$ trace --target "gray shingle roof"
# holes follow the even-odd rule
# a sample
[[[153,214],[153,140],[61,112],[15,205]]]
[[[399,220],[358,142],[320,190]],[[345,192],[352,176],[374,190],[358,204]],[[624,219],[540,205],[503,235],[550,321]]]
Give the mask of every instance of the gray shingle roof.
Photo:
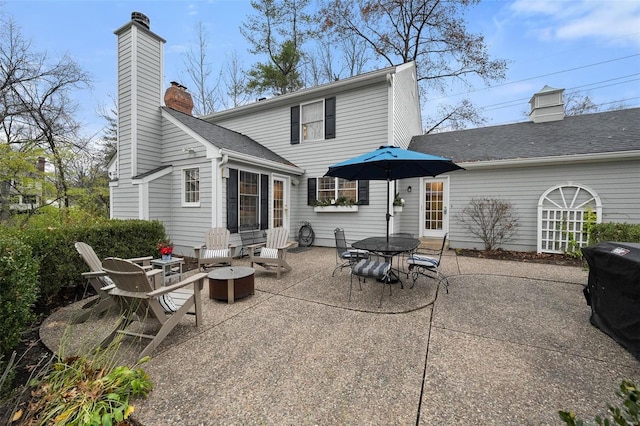
[[[581,154],[604,153],[640,150],[640,107],[622,110],[565,117],[563,120],[536,124],[529,122],[415,136],[412,139],[408,149],[450,158],[456,162],[464,162],[549,157]]]
[[[167,107],[162,107],[162,109],[178,120],[187,127],[195,132],[200,136],[217,147],[243,155],[256,157],[291,166],[296,166],[294,164],[247,136],[220,126],[172,109]]]

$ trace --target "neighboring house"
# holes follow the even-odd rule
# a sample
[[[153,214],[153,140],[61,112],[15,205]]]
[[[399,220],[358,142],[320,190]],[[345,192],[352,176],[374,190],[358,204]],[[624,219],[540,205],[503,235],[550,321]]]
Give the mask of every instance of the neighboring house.
[[[567,251],[573,243],[583,245],[586,241],[582,232],[587,210],[597,214],[597,222],[613,222],[640,223],[640,108],[564,117],[562,90],[546,86],[530,100],[530,122],[415,136],[408,147],[413,150],[448,157],[467,170],[440,177],[408,180],[401,185],[406,203],[402,213],[402,230],[417,233],[422,236],[438,236],[448,231],[451,248],[484,248],[480,239],[470,234],[456,219],[473,198],[498,198],[510,202],[520,218],[515,241],[502,245],[504,249],[555,253]],[[409,193],[405,193],[408,186],[414,189]]]
[[[396,66],[212,114],[201,119],[191,116],[192,102],[186,88],[175,83],[166,91],[162,107],[163,77],[163,39],[149,30],[149,20],[144,15],[133,12],[131,21],[116,31],[118,42],[118,151],[109,168],[112,218],[161,219],[179,254],[193,255],[193,246],[203,242],[205,230],[213,226],[225,226],[231,230],[233,242],[240,243],[240,230],[284,226],[290,230],[290,238],[295,239],[302,221],[311,222],[316,235],[315,245],[333,246],[335,227],[345,227],[349,239],[385,234],[386,182],[364,181],[354,182],[322,177],[330,165],[385,145],[408,146],[412,136],[422,132],[415,67],[413,63]],[[317,206],[342,197],[358,204],[351,206]],[[392,220],[391,230],[398,222]]]
[[[44,157],[39,157],[37,164],[37,172],[24,174],[21,177],[0,183],[0,204],[3,210],[6,208],[12,212],[19,212],[32,211],[43,205],[43,181],[45,172],[46,160]],[[7,205],[3,205],[6,201]]]

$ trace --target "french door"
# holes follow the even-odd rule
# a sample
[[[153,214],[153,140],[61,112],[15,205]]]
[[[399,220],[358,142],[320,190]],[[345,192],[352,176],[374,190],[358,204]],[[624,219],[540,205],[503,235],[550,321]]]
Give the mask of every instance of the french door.
[[[421,219],[421,236],[428,237],[444,237],[444,234],[448,232],[449,226],[448,213],[449,193],[449,181],[448,177],[443,177],[439,178],[423,178],[421,181],[421,207],[420,211]]]
[[[289,211],[288,204],[289,206],[288,193],[288,177],[274,176],[273,179],[273,183],[272,187],[273,191],[271,199],[272,199],[272,210],[271,215],[273,228],[280,227],[289,228]]]

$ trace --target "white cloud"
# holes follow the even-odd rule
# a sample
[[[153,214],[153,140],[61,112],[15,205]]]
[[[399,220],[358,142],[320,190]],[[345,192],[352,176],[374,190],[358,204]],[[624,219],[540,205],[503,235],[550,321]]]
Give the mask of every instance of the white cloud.
[[[527,32],[545,41],[595,39],[607,44],[640,44],[640,3],[636,0],[611,0],[605,1],[583,0],[560,1],[556,0],[515,0],[509,8],[516,14],[515,18],[527,27]]]

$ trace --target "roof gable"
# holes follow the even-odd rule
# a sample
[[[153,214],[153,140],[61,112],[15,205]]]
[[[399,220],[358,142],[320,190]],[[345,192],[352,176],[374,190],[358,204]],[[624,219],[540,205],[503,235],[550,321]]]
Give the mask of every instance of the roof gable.
[[[529,122],[415,136],[412,139],[408,149],[450,158],[456,162],[465,162],[536,158],[574,155],[622,152],[640,150],[640,107],[621,110],[565,117],[563,120],[536,124]]]
[[[259,158],[290,166],[295,166],[294,164],[247,136],[215,124],[210,123],[192,116],[172,109],[167,107],[160,107],[166,112],[176,119],[185,126],[213,145],[224,150],[234,152],[244,156],[250,156]]]

